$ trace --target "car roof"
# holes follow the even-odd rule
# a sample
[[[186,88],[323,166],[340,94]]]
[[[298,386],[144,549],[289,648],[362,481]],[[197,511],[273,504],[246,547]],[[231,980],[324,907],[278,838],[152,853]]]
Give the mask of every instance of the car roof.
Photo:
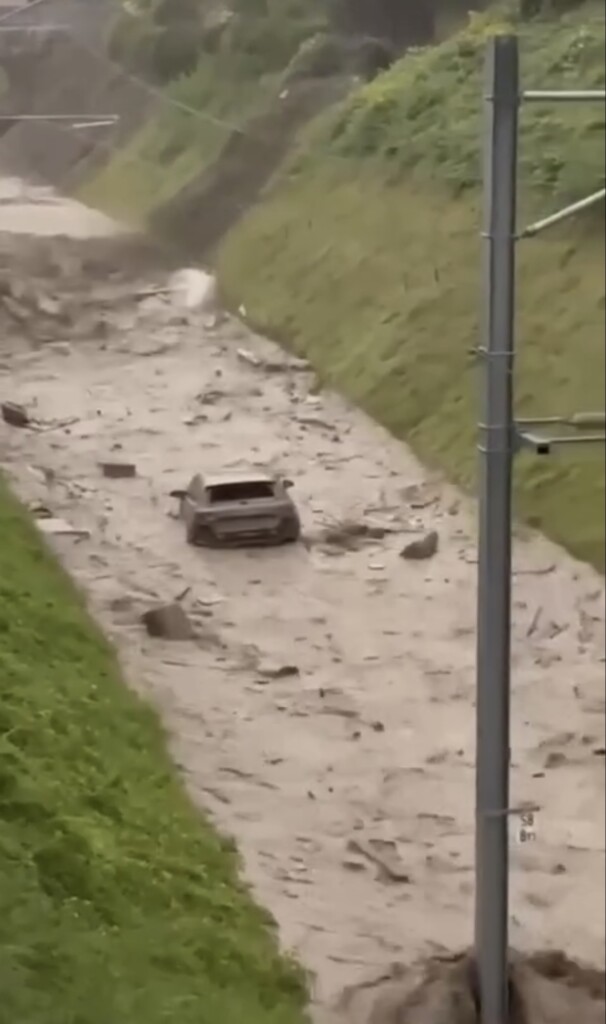
[[[214,487],[235,484],[258,483],[266,483],[273,484],[276,482],[274,477],[266,473],[260,472],[242,472],[244,473],[203,475],[203,480],[205,487]]]

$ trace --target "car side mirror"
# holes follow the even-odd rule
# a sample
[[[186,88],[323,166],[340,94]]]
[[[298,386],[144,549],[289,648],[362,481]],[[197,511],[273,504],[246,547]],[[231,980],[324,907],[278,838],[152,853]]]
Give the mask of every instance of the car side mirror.
[[[291,479],[286,479],[282,481],[282,482],[285,489],[290,489],[294,487],[294,483]]]

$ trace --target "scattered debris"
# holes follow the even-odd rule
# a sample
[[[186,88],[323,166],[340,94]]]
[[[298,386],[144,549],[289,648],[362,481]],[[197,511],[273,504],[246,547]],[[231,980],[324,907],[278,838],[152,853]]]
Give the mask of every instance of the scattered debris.
[[[365,523],[347,519],[340,522],[336,521],[327,525],[315,534],[309,533],[305,537],[308,548],[318,543],[318,545],[340,549],[344,551],[358,551],[367,544],[382,540],[393,531],[383,526],[375,526]]]
[[[543,576],[552,574],[556,569],[555,562],[546,566],[533,569],[512,569],[512,575],[519,577],[524,576]]]
[[[33,517],[37,519],[52,519],[53,517],[52,511],[46,506],[38,504],[35,504],[31,506],[30,505],[29,510]]]
[[[239,348],[236,353],[238,358],[243,362],[250,366],[257,368],[262,367],[262,361],[250,351],[245,349]]]
[[[547,769],[556,769],[568,763],[568,757],[561,751],[551,751],[545,759],[544,767]]]
[[[42,515],[36,518],[40,531],[46,535],[53,536],[71,536],[80,539],[86,539],[90,537],[90,531],[82,528],[77,528],[64,519],[55,517]]]
[[[411,878],[400,857],[398,851],[397,843],[393,841],[374,839],[365,840],[361,839],[350,839],[347,845],[348,852],[362,856],[377,866],[379,870],[379,878],[390,882],[410,884]]]
[[[304,427],[315,427],[332,432],[336,431],[335,425],[319,417],[302,415],[295,417],[295,422]]]
[[[431,481],[426,481],[419,483],[406,486],[400,492],[403,500],[413,509],[418,510],[422,510],[430,507],[436,504],[439,499],[439,490],[437,484]]]
[[[536,633],[543,614],[543,607],[539,606],[536,611],[526,633],[527,638],[530,638]]]
[[[401,557],[406,560],[413,561],[429,560],[437,554],[439,546],[439,535],[437,531],[432,531],[423,537],[407,545],[401,552]]]
[[[555,562],[546,566],[529,569],[519,569],[514,567],[512,570],[512,577],[538,577],[550,575],[557,569]],[[467,565],[476,566],[478,565],[478,559],[474,558],[464,557],[463,560]]]
[[[358,873],[365,871],[367,866],[364,860],[356,858],[352,856],[344,859],[342,862],[342,867],[351,872]]]
[[[137,470],[135,465],[131,463],[117,462],[106,462],[100,464],[101,471],[104,477],[111,479],[117,479],[134,478],[137,474]]]
[[[72,354],[72,347],[69,342],[57,341],[49,344],[49,348],[58,355],[64,356],[68,356]]]
[[[239,348],[236,353],[240,361],[256,369],[261,369],[268,373],[293,372],[308,372],[310,368],[310,364],[305,360],[296,358],[272,360],[259,357],[249,350],[243,348]]]
[[[322,707],[322,712],[327,715],[349,719],[359,719],[359,712],[352,698],[341,690],[336,688],[322,689],[318,693],[323,702]]]
[[[146,611],[141,618],[149,636],[155,638],[173,641],[184,641],[194,639],[195,633],[192,623],[181,605],[176,602],[169,605],[161,606]]]
[[[259,675],[268,680],[278,680],[300,676],[300,670],[298,666],[291,664],[283,664],[285,665],[265,666],[261,665],[258,667]]]
[[[31,425],[30,418],[25,408],[22,406],[12,402],[6,402],[1,405],[1,412],[3,420],[9,425],[20,428],[25,428]]]
[[[226,397],[225,391],[218,389],[212,389],[199,393],[196,397],[196,401],[204,405],[213,405]]]
[[[270,373],[289,372],[309,372],[311,367],[307,360],[296,358],[292,358],[284,360],[262,360],[263,369]]]
[[[63,420],[55,420],[43,422],[38,421],[37,428],[39,432],[50,432],[63,429],[69,433],[69,427],[70,427],[78,422],[78,417],[71,417]]]

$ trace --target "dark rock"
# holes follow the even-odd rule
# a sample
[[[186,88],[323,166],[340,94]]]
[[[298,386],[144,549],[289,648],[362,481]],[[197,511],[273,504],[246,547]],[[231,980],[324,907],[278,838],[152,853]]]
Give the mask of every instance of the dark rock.
[[[405,547],[401,553],[401,557],[406,560],[415,561],[429,560],[435,556],[439,547],[439,535],[436,531],[432,531],[422,538],[411,543]]]
[[[15,427],[24,428],[30,425],[30,419],[28,414],[24,407],[15,403],[9,402],[1,404],[2,419],[8,424]]]
[[[113,479],[132,478],[137,475],[136,465],[130,463],[116,462],[100,463],[101,470],[104,477]]]
[[[260,666],[259,673],[267,680],[279,680],[287,678],[297,677],[300,675],[300,671],[298,667],[294,665],[281,665],[279,666]]]
[[[184,641],[193,639],[195,634],[192,624],[183,608],[177,602],[169,605],[157,607],[149,610],[142,615],[142,621],[150,637],[175,641]]]

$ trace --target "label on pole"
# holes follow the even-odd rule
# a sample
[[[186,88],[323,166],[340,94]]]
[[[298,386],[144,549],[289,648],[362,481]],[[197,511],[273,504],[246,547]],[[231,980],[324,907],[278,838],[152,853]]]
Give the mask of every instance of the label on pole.
[[[518,843],[524,845],[530,843],[535,842],[537,838],[537,816],[535,811],[526,811],[521,813],[518,820],[517,833],[517,839]]]

